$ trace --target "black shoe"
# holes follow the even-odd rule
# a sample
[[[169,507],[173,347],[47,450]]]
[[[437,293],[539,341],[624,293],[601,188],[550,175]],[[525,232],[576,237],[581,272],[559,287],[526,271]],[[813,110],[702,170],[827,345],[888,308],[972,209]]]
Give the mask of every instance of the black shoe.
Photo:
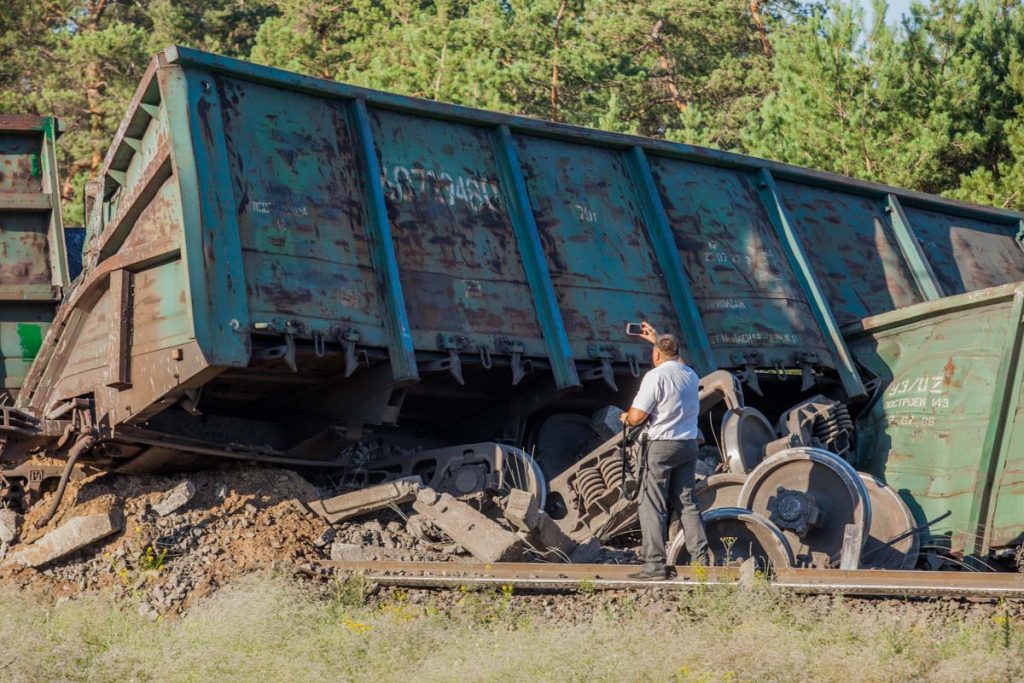
[[[668,579],[668,573],[666,569],[652,571],[644,570],[634,573],[628,574],[627,578],[631,580],[644,581],[662,581]]]

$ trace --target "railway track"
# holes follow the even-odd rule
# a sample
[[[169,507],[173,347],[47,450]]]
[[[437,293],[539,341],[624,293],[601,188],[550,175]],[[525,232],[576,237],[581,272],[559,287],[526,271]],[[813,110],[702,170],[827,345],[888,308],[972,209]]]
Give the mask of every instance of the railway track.
[[[658,582],[631,580],[626,576],[639,568],[634,565],[586,564],[402,562],[388,561],[347,562],[341,561],[322,561],[320,566],[342,574],[359,573],[378,585],[412,588],[449,589],[511,585],[515,590],[545,592],[568,592],[584,590],[689,590],[711,586],[740,586],[744,581],[741,569],[733,567],[714,567],[706,568],[678,567],[674,579]],[[865,597],[936,598],[988,600],[1024,600],[1024,574],[871,570],[786,569],[777,573],[771,580],[773,586],[800,594],[836,594]]]

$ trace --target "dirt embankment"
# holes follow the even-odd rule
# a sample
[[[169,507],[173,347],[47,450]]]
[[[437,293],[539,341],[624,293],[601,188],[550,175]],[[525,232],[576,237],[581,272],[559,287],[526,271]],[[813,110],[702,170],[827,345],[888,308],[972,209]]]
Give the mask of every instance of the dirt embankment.
[[[330,526],[303,504],[326,494],[294,471],[239,463],[187,474],[138,476],[101,474],[70,484],[55,517],[40,530],[34,527],[50,507],[52,493],[29,509],[21,522],[18,542],[0,551],[10,556],[76,517],[115,510],[123,511],[124,529],[73,554],[36,569],[6,563],[0,566],[0,582],[28,591],[38,591],[57,598],[97,589],[139,599],[140,609],[152,616],[180,611],[232,579],[253,570],[279,567],[287,571],[329,557],[334,541],[366,546],[369,558],[448,560],[461,549],[411,535],[398,511],[389,511],[368,521]],[[178,510],[162,517],[154,510],[167,493],[187,479],[196,488],[193,497]]]

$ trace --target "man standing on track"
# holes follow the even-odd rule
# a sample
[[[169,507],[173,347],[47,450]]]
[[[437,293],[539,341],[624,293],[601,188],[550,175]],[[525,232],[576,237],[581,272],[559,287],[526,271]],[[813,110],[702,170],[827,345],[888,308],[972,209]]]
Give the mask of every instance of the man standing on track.
[[[642,534],[643,570],[628,577],[637,580],[663,580],[669,577],[665,554],[670,507],[678,511],[687,549],[694,564],[708,564],[706,533],[694,500],[695,468],[698,455],[699,377],[679,357],[677,340],[670,335],[660,335],[645,321],[642,325],[642,337],[653,344],[652,357],[654,368],[646,373],[630,409],[621,417],[624,423],[634,427],[644,423],[648,444],[646,469],[640,487],[639,516]]]

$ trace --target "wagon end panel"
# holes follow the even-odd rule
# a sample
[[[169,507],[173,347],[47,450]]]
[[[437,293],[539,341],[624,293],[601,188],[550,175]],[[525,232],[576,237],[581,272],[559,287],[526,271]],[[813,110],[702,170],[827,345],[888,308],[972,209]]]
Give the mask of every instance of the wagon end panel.
[[[143,419],[175,402],[194,377],[208,366],[195,340],[191,304],[183,259],[183,187],[175,152],[174,115],[158,84],[155,61],[137,92],[106,159],[99,180],[92,184],[91,208],[83,274],[59,312],[57,333],[47,337],[44,346],[47,361],[34,367],[34,382],[25,404],[44,414],[67,399],[93,397],[99,423],[110,425]]]
[[[925,542],[957,553],[976,554],[989,548],[992,540],[986,522],[993,500],[1014,498],[998,480],[997,471],[1002,467],[1003,437],[1015,438],[1005,432],[1006,412],[1004,397],[1012,387],[1006,373],[1007,361],[1018,353],[1006,344],[1019,329],[1019,316],[1013,316],[1013,292],[1004,287],[989,291],[986,296],[961,296],[910,308],[864,320],[864,331],[851,335],[850,348],[857,360],[880,380],[877,395],[858,419],[857,455],[860,466],[882,478],[903,496],[921,525],[951,511],[950,517],[924,531]]]

